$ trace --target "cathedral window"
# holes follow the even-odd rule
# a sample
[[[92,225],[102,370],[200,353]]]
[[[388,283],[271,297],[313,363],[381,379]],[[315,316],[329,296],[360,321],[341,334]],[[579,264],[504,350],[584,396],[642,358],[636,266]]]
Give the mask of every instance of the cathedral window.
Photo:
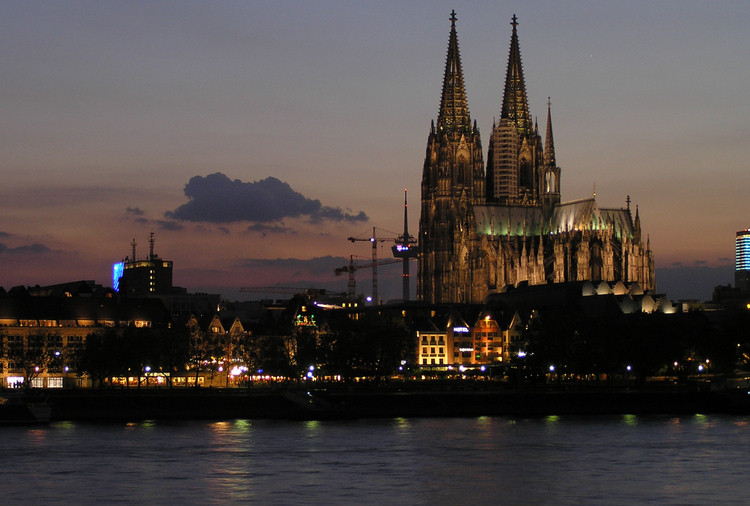
[[[591,246],[590,258],[591,276],[591,281],[602,281],[602,251],[601,244],[595,241]]]
[[[457,179],[460,184],[467,184],[468,180],[469,180],[468,175],[468,162],[463,154],[458,157],[457,164]]]

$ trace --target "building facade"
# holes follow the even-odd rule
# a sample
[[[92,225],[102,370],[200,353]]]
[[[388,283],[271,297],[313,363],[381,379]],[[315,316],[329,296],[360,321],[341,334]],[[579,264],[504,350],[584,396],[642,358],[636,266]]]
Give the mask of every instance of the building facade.
[[[173,292],[173,262],[159,258],[154,251],[155,238],[153,231],[149,238],[150,251],[147,258],[137,259],[136,254],[136,243],[134,238],[131,244],[132,248],[132,258],[127,257],[121,262],[113,266],[113,289],[124,295],[134,297],[145,297],[160,294],[169,294]]]
[[[518,312],[512,309],[500,309],[467,305],[430,310],[431,317],[422,323],[422,328],[417,331],[417,346],[416,351],[417,365],[425,369],[448,370],[465,366],[495,365],[510,362],[513,346],[518,344],[525,325]]]
[[[745,229],[736,233],[736,245],[735,286],[742,292],[750,292],[750,229]]]
[[[418,299],[430,302],[481,303],[487,295],[508,285],[558,283],[577,281],[637,283],[646,290],[655,290],[653,258],[648,241],[643,245],[638,208],[632,216],[629,196],[625,208],[600,208],[595,197],[562,203],[560,189],[561,170],[556,161],[549,100],[547,106],[547,122],[544,140],[530,113],[523,72],[516,17],[512,19],[512,35],[500,119],[493,125],[485,168],[479,129],[470,116],[456,30],[456,17],[453,11],[439,112],[429,131],[423,171],[419,243]]]
[[[30,379],[30,386],[42,388],[61,388],[65,386],[87,386],[88,380],[78,368],[87,339],[91,334],[102,334],[109,330],[120,333],[129,328],[167,328],[171,322],[169,315],[161,302],[155,299],[120,298],[113,290],[103,288],[89,281],[15,290],[10,293],[0,293],[0,388],[19,386]]]

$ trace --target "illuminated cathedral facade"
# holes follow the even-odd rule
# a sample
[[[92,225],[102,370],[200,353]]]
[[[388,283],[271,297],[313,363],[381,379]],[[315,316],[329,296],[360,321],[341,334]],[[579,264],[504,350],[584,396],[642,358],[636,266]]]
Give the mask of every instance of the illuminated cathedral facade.
[[[638,210],[632,216],[629,196],[625,208],[600,208],[594,197],[565,203],[561,202],[560,184],[561,170],[556,161],[549,100],[544,140],[529,111],[517,31],[517,17],[513,16],[509,56],[500,118],[492,127],[485,166],[479,129],[469,114],[456,30],[456,17],[453,11],[439,113],[429,132],[422,178],[419,235],[418,299],[437,303],[481,303],[488,294],[524,283],[532,285],[579,281],[636,283],[643,290],[655,290],[653,256],[647,240],[644,247]]]

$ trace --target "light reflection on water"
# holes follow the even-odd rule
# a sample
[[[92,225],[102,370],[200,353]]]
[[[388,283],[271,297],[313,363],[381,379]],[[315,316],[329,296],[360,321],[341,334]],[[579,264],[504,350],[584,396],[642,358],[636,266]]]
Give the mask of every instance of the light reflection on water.
[[[65,422],[39,428],[7,427],[0,429],[0,485],[3,505],[28,504],[178,504],[182,505],[287,504],[432,504],[573,505],[653,504],[658,505],[747,505],[750,460],[745,454],[750,442],[750,418],[707,415],[676,417],[647,417],[626,415],[607,417],[552,417],[534,418],[483,417],[472,419],[410,419],[288,422],[257,420],[176,423],[151,421],[128,424],[99,425]]]

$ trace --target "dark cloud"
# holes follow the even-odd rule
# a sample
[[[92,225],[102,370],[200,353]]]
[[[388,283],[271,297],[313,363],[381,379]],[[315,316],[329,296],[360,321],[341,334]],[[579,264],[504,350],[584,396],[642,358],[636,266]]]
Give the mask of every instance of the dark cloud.
[[[718,262],[723,263],[733,262],[735,259],[727,257],[720,257],[719,259],[718,257]]]
[[[0,231],[0,237],[5,238],[11,237],[11,233],[10,235],[9,233]]]
[[[187,221],[201,221],[217,223],[229,223],[243,221],[266,223],[289,217],[308,216],[311,222],[330,221],[367,221],[368,217],[363,211],[354,214],[350,214],[338,208],[323,206],[318,199],[310,199],[295,191],[286,183],[272,177],[253,182],[243,182],[237,179],[231,180],[223,173],[214,173],[205,177],[193,176],[185,187],[184,192],[190,201],[172,211],[165,212],[165,216],[172,219]]]
[[[224,234],[225,235],[229,235],[231,234],[229,230],[225,227],[219,227],[218,229],[220,233]]]
[[[258,288],[248,297],[253,298],[273,298],[282,297],[281,293],[266,289],[261,293],[261,288],[276,287],[292,287],[296,289],[323,288],[333,293],[347,292],[348,274],[336,276],[335,270],[349,265],[349,258],[337,256],[326,256],[308,259],[290,258],[262,259],[246,259],[234,266],[234,279],[241,279],[243,286]],[[401,297],[402,279],[401,265],[393,264],[378,269],[379,283],[379,296],[385,300]],[[372,282],[372,272],[369,268],[355,274],[356,292],[371,294]],[[415,287],[412,283],[412,294],[415,295]],[[286,291],[286,296],[290,296],[291,292]]]
[[[143,210],[137,207],[128,207],[127,206],[126,211],[127,214],[131,214],[135,216],[142,216],[146,213]]]
[[[160,229],[170,231],[176,231],[183,230],[184,227],[181,224],[174,221],[160,220],[156,220],[155,222]]]
[[[251,232],[257,232],[261,233],[264,237],[268,234],[295,234],[296,232],[290,228],[278,225],[268,225],[260,223],[257,223],[247,227],[247,230]]]
[[[30,245],[26,245],[12,248],[7,247],[5,244],[0,244],[0,253],[15,254],[36,254],[47,253],[52,250],[48,247],[38,243],[34,243]]]
[[[355,215],[345,213],[339,208],[334,208],[325,206],[320,209],[318,213],[311,215],[310,221],[313,223],[319,223],[325,220],[336,221],[346,221],[350,222],[367,221],[368,219],[367,215],[362,211]]]
[[[240,262],[238,267],[254,269],[280,269],[298,275],[303,275],[313,273],[333,273],[334,270],[347,264],[348,260],[343,257],[326,256],[309,259],[287,258],[265,259],[247,259]]]
[[[698,267],[707,265],[707,261],[703,260],[696,260],[694,263],[695,266],[699,266]]]

